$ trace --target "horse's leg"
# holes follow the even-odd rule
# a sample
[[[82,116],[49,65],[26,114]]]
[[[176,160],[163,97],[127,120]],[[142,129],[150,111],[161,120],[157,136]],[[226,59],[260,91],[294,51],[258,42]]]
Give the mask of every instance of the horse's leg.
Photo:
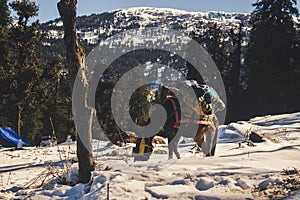
[[[180,137],[181,136],[176,135],[173,139],[172,144],[173,142],[173,151],[175,154],[177,158],[178,159],[182,158],[181,157],[178,150],[178,145]]]
[[[178,159],[180,159],[181,158],[179,153],[178,151],[177,144],[178,146],[178,141],[174,141],[175,138],[174,138],[171,143],[168,144],[169,154],[169,159],[173,159],[173,152],[174,152],[177,158]]]
[[[173,151],[176,156],[178,160],[179,159],[181,158],[179,153],[178,150],[178,145],[180,137],[174,133],[170,133],[168,137],[168,145],[169,155],[169,159],[172,159],[173,157]]]
[[[164,128],[164,130],[159,132],[157,135],[163,137],[167,138],[168,140],[168,159],[172,159],[173,157],[173,153],[172,142],[171,142],[173,138],[173,135],[168,132],[170,131],[166,131]]]
[[[163,131],[161,131],[159,136],[166,137],[168,140],[168,159],[172,159],[173,157],[173,152],[172,143],[173,135],[168,131],[161,132]]]
[[[175,149],[174,151],[175,147],[174,141],[175,143],[174,138],[174,137],[173,133],[167,133],[169,134],[168,137],[168,145],[169,155],[169,159],[173,159],[173,151],[175,154]]]
[[[168,159],[173,159],[173,144],[170,140],[170,138],[168,138],[168,152],[169,154]]]

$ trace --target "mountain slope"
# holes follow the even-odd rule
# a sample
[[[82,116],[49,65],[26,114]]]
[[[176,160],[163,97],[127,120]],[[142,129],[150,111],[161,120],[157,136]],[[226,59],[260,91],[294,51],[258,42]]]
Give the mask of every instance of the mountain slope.
[[[209,12],[191,12],[180,10],[165,8],[136,7],[136,8],[122,9],[104,13],[78,17],[77,22],[77,30],[82,39],[86,39],[91,43],[97,43],[96,39],[108,37],[118,32],[134,28],[157,27],[168,29],[181,30],[187,33],[194,31],[199,31],[204,30],[209,22],[213,22],[217,23],[225,29],[236,28],[238,27],[239,23],[243,23],[247,30],[249,26],[248,22],[250,18],[250,14],[244,13]],[[42,24],[43,30],[48,31],[50,36],[54,38],[62,38],[62,22],[58,19]]]
[[[189,35],[193,32],[200,34],[206,31],[210,23],[215,23],[225,32],[229,32],[232,28],[234,33],[238,32],[239,24],[243,25],[244,45],[247,44],[249,33],[251,28],[249,22],[251,15],[248,13],[232,13],[215,11],[207,12],[190,12],[181,10],[166,8],[136,7],[135,8],[112,10],[114,11],[107,12],[100,14],[93,14],[89,16],[79,16],[77,19],[77,32],[82,43],[88,53],[94,46],[98,44],[100,40],[105,39],[120,32],[131,29],[142,29],[148,27],[158,27],[162,29],[181,31]],[[63,37],[63,31],[62,22],[59,18],[42,24],[42,29],[49,34],[48,35],[44,42],[46,55],[47,54],[63,53],[64,50],[62,41]],[[294,18],[294,19],[299,30],[300,28],[300,18]]]

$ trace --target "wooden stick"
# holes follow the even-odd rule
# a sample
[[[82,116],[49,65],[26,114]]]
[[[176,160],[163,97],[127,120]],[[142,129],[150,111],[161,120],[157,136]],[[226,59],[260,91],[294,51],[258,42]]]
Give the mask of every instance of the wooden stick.
[[[49,117],[50,122],[52,129],[52,137],[55,137],[55,134],[53,122],[51,117]]]
[[[59,154],[60,159],[62,164],[63,169],[65,169],[65,167],[63,163],[62,154],[61,156],[60,150],[58,144],[55,146],[57,146],[57,150]],[[49,119],[51,124],[52,130],[52,135],[54,138],[55,134],[54,126],[52,120],[52,119],[50,116]],[[66,164],[67,166],[67,163]]]
[[[107,200],[109,200],[109,183],[107,183]]]

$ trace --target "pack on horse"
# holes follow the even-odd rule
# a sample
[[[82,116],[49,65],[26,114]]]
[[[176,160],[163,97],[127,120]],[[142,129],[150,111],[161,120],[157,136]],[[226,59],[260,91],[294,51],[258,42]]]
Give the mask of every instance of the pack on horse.
[[[214,89],[206,85],[200,85],[196,82],[191,81],[185,82],[179,87],[171,88],[161,85],[157,93],[155,103],[161,104],[165,109],[167,113],[167,118],[163,128],[155,135],[167,138],[168,140],[169,159],[172,159],[174,152],[178,159],[180,159],[180,155],[178,151],[178,143],[181,136],[193,138],[199,148],[200,147],[205,156],[214,156],[217,142],[217,134],[218,120],[215,114],[217,112],[224,109],[224,104],[217,94]],[[148,160],[153,150],[152,139],[154,136],[150,138],[139,138],[136,142],[136,148],[134,148],[134,152],[135,160]],[[194,127],[198,127],[196,132],[190,131],[185,132],[182,134],[178,134],[178,130],[180,126],[184,126],[185,130],[189,130],[189,126]],[[186,87],[192,88],[198,99],[195,100],[186,93]],[[181,95],[183,100],[183,101],[181,106],[176,95]],[[188,105],[194,105],[192,106],[186,106]],[[174,90],[176,94],[175,96]]]

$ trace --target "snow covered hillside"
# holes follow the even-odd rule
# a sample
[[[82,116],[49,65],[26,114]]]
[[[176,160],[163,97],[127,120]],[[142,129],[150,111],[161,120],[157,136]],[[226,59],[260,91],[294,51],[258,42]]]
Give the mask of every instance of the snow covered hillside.
[[[209,12],[190,12],[181,10],[166,8],[136,7],[132,8],[120,9],[100,14],[95,14],[88,16],[82,16],[77,18],[77,27],[78,33],[82,40],[85,40],[89,43],[94,44],[98,43],[98,40],[111,36],[119,32],[135,28],[158,27],[165,29],[181,30],[187,33],[194,31],[204,31],[209,23],[216,23],[223,27],[226,31],[232,28],[238,28],[239,23],[243,23],[245,27],[244,31],[248,31],[249,27],[250,14],[244,13],[230,13],[213,11]],[[43,29],[48,31],[50,37],[58,39],[63,37],[62,23],[59,18],[41,25]]]
[[[58,177],[66,163],[61,161],[75,157],[75,144],[62,144],[57,147],[47,147],[43,148],[27,147],[23,150],[12,151],[6,148],[0,149],[0,199],[107,199],[108,194],[110,199],[277,199],[300,199],[300,192],[296,193],[300,188],[300,113],[258,117],[248,120],[221,126],[219,130],[219,138],[215,157],[203,157],[202,153],[194,153],[190,150],[193,146],[191,139],[183,138],[179,146],[182,157],[180,160],[167,160],[167,155],[162,153],[167,151],[166,145],[156,145],[154,150],[161,154],[152,154],[149,162],[133,161],[131,154],[133,144],[128,144],[123,147],[112,146],[104,141],[93,140],[93,151],[97,164],[96,171],[93,172],[93,181],[89,184],[78,184],[74,186],[63,185],[59,183],[62,179]],[[263,142],[248,142],[247,137],[252,131],[264,135]],[[73,164],[69,171],[68,181],[76,181],[77,164]]]
[[[77,18],[77,31],[81,39],[86,41],[91,44],[98,44],[99,39],[104,39],[120,32],[131,29],[140,28],[140,29],[148,27],[159,27],[163,29],[170,29],[184,32],[188,34],[193,31],[198,32],[203,32],[207,28],[209,23],[217,23],[224,31],[233,29],[237,31],[241,22],[243,25],[244,34],[247,38],[250,28],[249,21],[252,16],[248,13],[236,13],[216,11],[204,12],[190,12],[181,10],[166,8],[138,7],[133,7],[135,8],[120,9],[100,14],[93,14],[89,16],[81,16]],[[42,24],[42,29],[48,32],[49,37],[57,39],[63,38],[63,33],[62,22],[59,18]],[[299,29],[300,22],[300,18],[294,17],[294,19]]]
[[[228,35],[229,34],[235,34],[239,33],[239,26],[242,25],[243,42],[242,43],[243,47],[247,45],[249,40],[249,36],[251,28],[249,23],[251,15],[247,13],[233,13],[216,11],[206,12],[190,12],[182,10],[163,8],[141,7],[134,7],[136,8],[120,9],[99,14],[94,14],[87,16],[81,16],[77,17],[77,33],[81,41],[87,52],[90,52],[97,44],[106,39],[121,32],[128,30],[136,29],[143,30],[149,27],[157,27],[162,30],[170,30],[179,31],[191,36],[195,33],[196,35],[200,35],[208,31],[216,23],[218,28]],[[63,54],[64,50],[63,33],[62,21],[58,18],[41,25],[42,30],[48,35],[43,41],[45,58],[50,59],[52,54]],[[294,17],[296,28],[300,31],[300,18]],[[223,40],[230,41],[228,37]]]
[[[82,39],[92,44],[97,43],[99,39],[103,39],[122,31],[135,28],[158,27],[165,29],[181,30],[187,33],[194,31],[204,31],[207,27],[208,23],[216,23],[225,30],[238,29],[240,23],[243,23],[243,30],[246,34],[250,29],[249,21],[251,17],[249,13],[236,13],[215,11],[205,12],[191,12],[168,8],[136,7],[135,7],[134,8],[120,9],[100,14],[95,14],[88,16],[82,16],[77,18],[77,27],[78,33]],[[62,22],[59,18],[42,25],[42,28],[49,31],[48,32],[52,38],[63,38]],[[295,17],[294,19],[299,29],[300,19]]]

